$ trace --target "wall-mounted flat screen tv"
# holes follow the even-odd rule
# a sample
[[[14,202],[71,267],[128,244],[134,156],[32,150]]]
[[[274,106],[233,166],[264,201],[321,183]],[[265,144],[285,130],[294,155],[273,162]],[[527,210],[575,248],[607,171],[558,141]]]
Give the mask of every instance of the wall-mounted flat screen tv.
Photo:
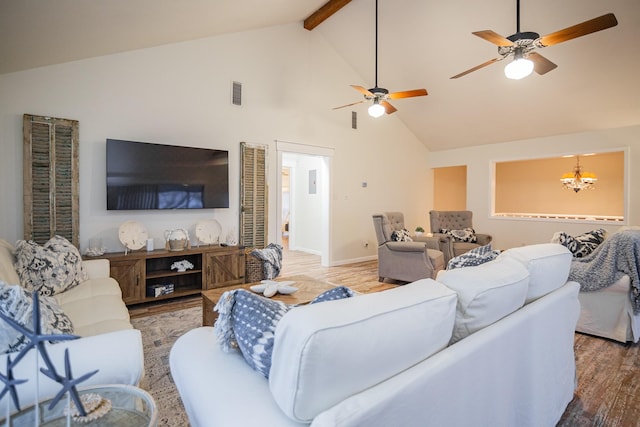
[[[111,139],[106,139],[106,164],[107,210],[196,209],[229,208],[228,150],[220,150]]]

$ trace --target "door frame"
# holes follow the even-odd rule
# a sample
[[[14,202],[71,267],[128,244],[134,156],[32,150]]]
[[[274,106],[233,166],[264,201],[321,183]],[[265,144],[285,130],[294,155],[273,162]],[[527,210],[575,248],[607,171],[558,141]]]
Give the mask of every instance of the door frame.
[[[332,168],[332,160],[335,150],[332,148],[322,147],[276,140],[277,162],[277,198],[276,205],[277,213],[276,217],[277,221],[276,227],[277,232],[277,242],[282,245],[282,234],[280,231],[282,228],[282,183],[283,153],[317,156],[322,157],[324,166],[326,169],[327,175],[321,184],[326,187],[322,192],[323,196],[322,206],[321,235],[324,236],[321,246],[321,265],[326,267],[330,265],[331,255],[331,196],[330,198],[333,177]],[[290,232],[289,236],[291,244],[291,230],[294,225],[290,222]]]

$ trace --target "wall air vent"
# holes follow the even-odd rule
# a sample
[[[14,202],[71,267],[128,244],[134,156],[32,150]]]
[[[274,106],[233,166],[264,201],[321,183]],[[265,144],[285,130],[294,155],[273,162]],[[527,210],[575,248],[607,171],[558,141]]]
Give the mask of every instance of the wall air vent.
[[[232,104],[234,105],[241,106],[242,104],[242,83],[234,81],[232,83]]]
[[[351,123],[352,129],[357,129],[357,113],[356,111],[352,111],[352,125]]]

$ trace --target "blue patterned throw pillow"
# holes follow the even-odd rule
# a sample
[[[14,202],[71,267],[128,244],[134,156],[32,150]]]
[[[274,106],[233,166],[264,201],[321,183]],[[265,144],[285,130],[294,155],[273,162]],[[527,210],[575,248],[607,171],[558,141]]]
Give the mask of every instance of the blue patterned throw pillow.
[[[33,329],[33,299],[31,294],[19,285],[10,285],[0,280],[0,313],[13,320],[25,328]],[[40,297],[39,301],[41,330],[42,334],[73,334],[73,326],[71,320],[62,310],[53,297]],[[4,320],[0,319],[0,353],[7,353],[19,351],[28,344],[28,339],[19,331],[7,325]]]
[[[352,297],[356,295],[354,291],[347,287],[343,286],[339,286],[324,292],[312,300],[310,303],[311,304],[327,301],[336,300]]]
[[[239,349],[245,360],[251,367],[265,377],[268,378],[271,365],[271,358],[274,342],[274,334],[278,323],[284,314],[297,306],[286,304],[280,301],[272,300],[243,289],[224,292],[214,309],[219,315],[214,326],[218,341],[223,351],[228,352],[234,349]],[[352,297],[356,294],[348,287],[340,286],[326,291],[310,302],[315,303]]]
[[[450,259],[447,265],[447,270],[463,267],[477,266],[495,259],[501,253],[497,250],[492,250],[491,244],[486,244],[488,245],[478,247],[456,257]]]
[[[592,253],[605,239],[606,233],[605,229],[599,228],[574,237],[564,232],[557,232],[552,239],[552,243],[558,243],[568,248],[575,258],[582,258]]]

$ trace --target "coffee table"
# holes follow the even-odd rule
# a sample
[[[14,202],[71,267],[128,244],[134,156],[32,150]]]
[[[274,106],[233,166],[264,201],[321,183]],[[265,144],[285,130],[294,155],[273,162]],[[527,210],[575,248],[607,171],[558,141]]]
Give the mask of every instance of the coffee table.
[[[335,287],[336,285],[326,282],[316,280],[307,276],[300,275],[276,279],[276,281],[296,281],[292,286],[298,288],[298,291],[288,295],[276,294],[270,299],[281,301],[287,304],[306,304],[323,292]],[[212,326],[218,315],[213,309],[224,292],[237,289],[244,289],[249,290],[249,288],[258,283],[248,283],[246,284],[236,285],[206,290],[201,293],[202,296],[203,326]]]
[[[111,401],[112,409],[102,417],[89,422],[72,421],[70,426],[100,426],[105,427],[109,426],[120,427],[154,427],[158,425],[156,404],[150,394],[139,388],[129,385],[118,385],[93,386],[79,390],[79,394],[96,393]],[[67,418],[64,412],[66,408],[65,397],[52,410],[48,409],[50,400],[39,403],[39,422],[35,424],[35,407],[32,406],[11,416],[11,426],[20,426],[63,427],[67,426]],[[5,422],[0,415],[0,421]]]

